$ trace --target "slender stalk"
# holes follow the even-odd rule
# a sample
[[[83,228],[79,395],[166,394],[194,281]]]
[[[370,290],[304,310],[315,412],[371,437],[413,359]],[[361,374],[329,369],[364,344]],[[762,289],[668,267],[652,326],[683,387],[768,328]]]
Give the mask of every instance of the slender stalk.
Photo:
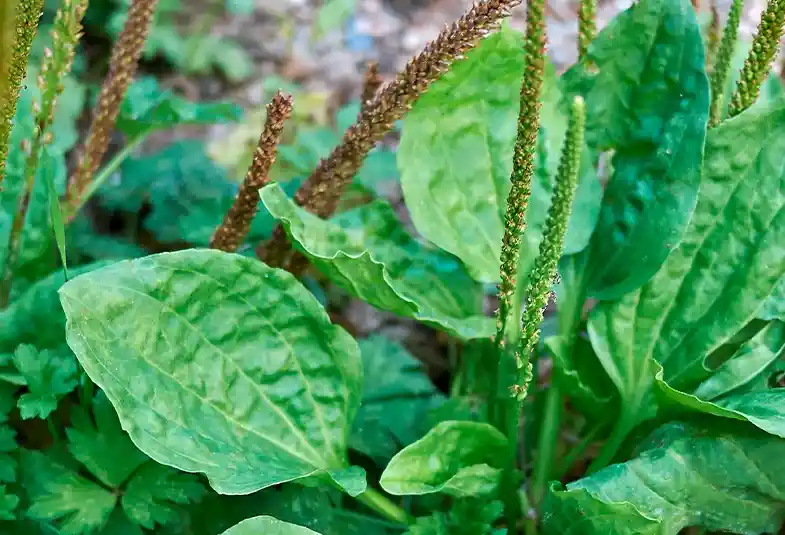
[[[526,227],[526,213],[531,192],[540,123],[540,98],[543,84],[546,40],[546,30],[544,14],[544,0],[537,0],[528,2],[527,9],[526,35],[524,42],[525,66],[520,95],[520,106],[517,127],[517,138],[513,155],[513,168],[511,178],[511,188],[507,198],[504,233],[502,240],[500,263],[499,309],[497,319],[496,347],[502,347],[507,331],[507,325],[510,318],[511,306],[516,286],[516,274],[519,267],[520,249],[521,240]]]
[[[579,20],[578,43],[579,60],[585,56],[589,46],[596,34],[596,18],[597,4],[596,0],[581,0],[579,5],[578,22]]]
[[[123,148],[104,166],[101,169],[82,194],[64,207],[64,216],[66,224],[71,223],[86,203],[114,173],[119,169],[122,164],[147,137],[147,134],[142,134],[129,140]]]
[[[588,447],[596,441],[602,431],[605,427],[604,421],[592,427],[586,435],[575,445],[570,448],[567,454],[561,461],[556,469],[551,472],[550,480],[561,480],[572,467],[575,463],[585,452]]]
[[[395,504],[382,494],[369,486],[366,491],[356,497],[356,500],[368,507],[384,518],[400,524],[409,524],[412,520],[406,511]]]
[[[43,8],[44,0],[0,0],[3,5],[0,9],[0,85],[0,186],[5,176],[5,167],[8,156],[10,135],[18,101],[21,85],[25,77],[30,50],[37,31],[39,21]]]
[[[738,30],[743,9],[743,0],[733,0],[723,34],[718,46],[715,62],[711,74],[711,101],[709,127],[717,126],[722,118],[722,109],[724,105],[724,96],[725,87],[730,70],[733,53],[736,45]]]
[[[370,151],[392,128],[395,123],[409,110],[423,92],[480,40],[498,27],[501,22],[521,0],[486,0],[474,5],[465,15],[448,27],[418,55],[364,108],[355,124],[348,128],[341,141],[328,158],[323,159],[295,195],[294,202],[324,219],[333,214],[344,191]],[[281,266],[290,248],[285,232],[278,224],[269,243],[258,254],[268,265]]]
[[[513,388],[513,394],[521,401],[525,398],[532,375],[531,356],[539,339],[544,310],[550,296],[551,288],[564,247],[564,240],[577,184],[584,136],[585,106],[582,97],[577,97],[573,100],[567,136],[565,140],[556,181],[552,204],[549,210],[544,234],[534,266],[526,294],[526,302],[522,320],[523,330],[516,360],[519,371],[519,381]]]
[[[79,203],[90,183],[108,148],[110,136],[115,126],[120,106],[135,75],[140,57],[151,25],[154,10],[158,0],[133,0],[123,28],[112,50],[108,74],[104,80],[93,119],[87,137],[81,150],[81,155],[78,166],[70,178],[66,195],[68,206],[66,213],[75,213],[74,205]]]
[[[252,221],[257,212],[259,203],[259,190],[269,182],[268,174],[276,158],[277,148],[285,124],[292,112],[292,96],[278,92],[267,106],[267,118],[250,166],[232,205],[211,240],[210,247],[228,252],[234,252],[247,236]]]
[[[41,101],[34,103],[35,121],[35,134],[30,143],[24,171],[24,183],[22,192],[19,196],[6,248],[6,256],[0,279],[0,305],[7,306],[10,296],[14,270],[20,254],[23,231],[42,151],[53,139],[50,130],[59,95],[63,92],[62,80],[70,72],[82,30],[81,21],[87,8],[87,0],[63,0],[52,29],[52,48],[45,49],[45,58],[37,81],[42,96]]]
[[[707,69],[711,72],[712,64],[716,57],[721,37],[721,26],[719,10],[717,4],[717,0],[711,0],[710,9],[711,21],[707,32],[706,55],[706,63]]]
[[[741,71],[741,75],[731,100],[728,114],[729,118],[734,117],[750,107],[758,98],[762,84],[770,72],[774,58],[779,48],[779,41],[785,30],[785,0],[770,0],[762,16],[748,56]]]
[[[562,408],[562,398],[561,393],[556,383],[552,383],[545,394],[545,401],[542,421],[540,423],[540,431],[538,439],[537,458],[534,468],[532,487],[532,496],[535,504],[540,504],[546,492],[550,479],[558,441]]]
[[[622,410],[622,413],[615,423],[612,432],[608,439],[603,445],[597,457],[593,460],[588,469],[589,474],[593,473],[605,467],[612,462],[629,434],[635,426],[635,422],[632,416],[636,413],[634,408],[630,407]]]

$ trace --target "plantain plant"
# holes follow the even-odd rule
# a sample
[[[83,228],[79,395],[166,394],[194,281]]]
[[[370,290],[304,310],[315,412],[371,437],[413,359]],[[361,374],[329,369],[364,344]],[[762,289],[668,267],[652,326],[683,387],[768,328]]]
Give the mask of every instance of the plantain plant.
[[[771,0],[748,52],[736,38],[741,2],[734,3],[721,39],[706,43],[689,0],[639,0],[598,32],[595,0],[580,3],[578,62],[559,75],[548,58],[544,1],[528,1],[525,32],[503,22],[519,0],[484,0],[447,28],[385,86],[371,65],[359,102],[340,110],[334,127],[285,135],[297,99],[275,93],[242,180],[210,158],[203,143],[183,140],[151,154],[134,153],[150,133],[178,125],[238,121],[242,112],[229,103],[188,102],[136,72],[156,2],[136,0],[116,45],[88,135],[70,161],[82,100],[71,110],[68,81],[87,3],[63,0],[41,66],[31,64],[17,102],[13,88],[0,87],[1,105],[13,115],[0,208],[3,307],[0,311],[0,530],[4,533],[227,535],[448,535],[586,534],[775,533],[785,524],[785,360],[785,166],[785,102],[781,81],[768,72],[785,24],[781,0]],[[339,300],[349,297],[413,321],[447,341],[450,363],[447,387],[439,387],[405,346],[379,333],[357,339],[338,319]],[[379,194],[381,178],[398,179],[417,236]],[[20,31],[11,44],[0,38],[4,72],[33,38]],[[108,214],[124,223],[121,237],[96,230],[96,215]],[[374,147],[400,122],[401,137],[391,169],[388,149]],[[114,130],[126,141],[107,157]]]

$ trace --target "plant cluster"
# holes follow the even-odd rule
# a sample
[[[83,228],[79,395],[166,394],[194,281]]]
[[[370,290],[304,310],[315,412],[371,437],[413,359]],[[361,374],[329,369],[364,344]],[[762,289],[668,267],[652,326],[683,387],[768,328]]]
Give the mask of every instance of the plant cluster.
[[[48,34],[38,27],[39,0],[13,0],[0,10],[0,107],[0,274],[0,532],[13,534],[194,535],[555,535],[716,533],[776,533],[785,524],[785,194],[785,90],[770,68],[785,24],[783,0],[770,0],[754,40],[746,46],[736,38],[742,1],[735,2],[722,32],[716,18],[704,31],[689,0],[640,0],[597,32],[594,0],[580,2],[578,62],[559,76],[548,59],[544,0],[529,0],[524,33],[503,21],[521,0],[484,0],[450,25],[386,85],[371,64],[359,100],[341,109],[333,123],[286,133],[299,101],[280,91],[272,95],[242,174],[218,164],[201,141],[178,141],[151,155],[134,151],[151,133],[181,125],[241,121],[243,112],[228,102],[190,102],[136,72],[164,0],[134,0],[124,20],[84,139],[75,125],[86,99],[73,74],[87,10],[87,0],[61,0]],[[345,295],[418,322],[449,340],[449,388],[438,389],[420,362],[399,343],[378,334],[358,340],[334,320],[335,301]],[[418,237],[414,237],[379,191],[387,178],[398,179]],[[395,128],[402,135],[396,152],[376,145]],[[484,312],[488,299],[499,299],[494,318]],[[116,152],[108,141],[114,134],[125,141]]]

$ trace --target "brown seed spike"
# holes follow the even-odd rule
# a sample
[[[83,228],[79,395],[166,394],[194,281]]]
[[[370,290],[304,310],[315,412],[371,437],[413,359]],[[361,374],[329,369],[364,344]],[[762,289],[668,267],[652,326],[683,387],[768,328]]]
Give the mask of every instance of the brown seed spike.
[[[291,95],[284,94],[279,91],[267,106],[267,118],[250,166],[233,204],[227,213],[211,240],[210,247],[228,252],[234,252],[244,240],[250,228],[251,223],[257,212],[259,200],[259,190],[269,182],[268,174],[276,159],[277,149],[285,123],[292,114],[293,102]]]
[[[155,8],[159,0],[133,0],[129,9],[126,22],[112,50],[108,74],[104,80],[93,119],[88,134],[81,151],[80,161],[69,181],[67,192],[68,214],[73,206],[79,206],[79,199],[87,189],[108,148],[110,136],[114,128],[121,104],[136,73],[137,68],[151,24]]]
[[[402,118],[426,89],[482,39],[498,27],[503,19],[509,16],[511,9],[520,4],[522,0],[486,0],[476,4],[458,20],[444,29],[435,40],[426,45],[422,52],[410,61],[406,66],[361,112],[356,123],[347,129],[341,142],[326,159],[321,160],[318,166],[295,195],[295,203],[325,219],[333,214],[344,191],[361,166],[364,159],[373,147],[391,130],[394,123]],[[289,250],[285,234],[279,226],[263,252],[263,258],[272,265],[280,265],[282,254]]]
[[[361,95],[361,115],[370,106],[371,106],[376,95],[383,84],[383,79],[380,74],[378,62],[370,62],[364,77],[362,94]]]

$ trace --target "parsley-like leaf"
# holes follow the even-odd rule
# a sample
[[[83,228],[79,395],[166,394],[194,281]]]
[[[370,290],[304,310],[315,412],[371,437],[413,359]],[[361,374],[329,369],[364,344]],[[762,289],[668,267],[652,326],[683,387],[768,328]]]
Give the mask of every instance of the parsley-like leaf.
[[[147,529],[153,529],[155,524],[166,525],[177,520],[178,511],[173,504],[186,504],[200,500],[203,496],[205,491],[197,476],[180,472],[154,462],[149,462],[140,468],[134,475],[126,487],[122,500],[122,506],[127,516],[133,521]]]
[[[45,420],[56,408],[59,399],[73,391],[77,384],[77,367],[76,360],[70,351],[56,352],[45,350],[40,351],[30,344],[23,344],[16,349],[13,359],[15,365],[26,381],[29,392],[22,395],[18,401],[21,417],[27,419],[38,417]]]
[[[72,427],[66,429],[69,452],[80,462],[101,482],[111,488],[118,488],[130,478],[134,471],[147,461],[148,457],[137,448],[123,430],[113,407],[101,391],[95,398],[92,404],[95,424],[84,410],[77,408],[72,409]]]
[[[58,528],[60,535],[87,535],[101,529],[106,523],[116,504],[117,498],[113,493],[88,480],[39,451],[22,450],[22,480],[31,505],[27,512],[28,517],[41,521],[59,521]]]

